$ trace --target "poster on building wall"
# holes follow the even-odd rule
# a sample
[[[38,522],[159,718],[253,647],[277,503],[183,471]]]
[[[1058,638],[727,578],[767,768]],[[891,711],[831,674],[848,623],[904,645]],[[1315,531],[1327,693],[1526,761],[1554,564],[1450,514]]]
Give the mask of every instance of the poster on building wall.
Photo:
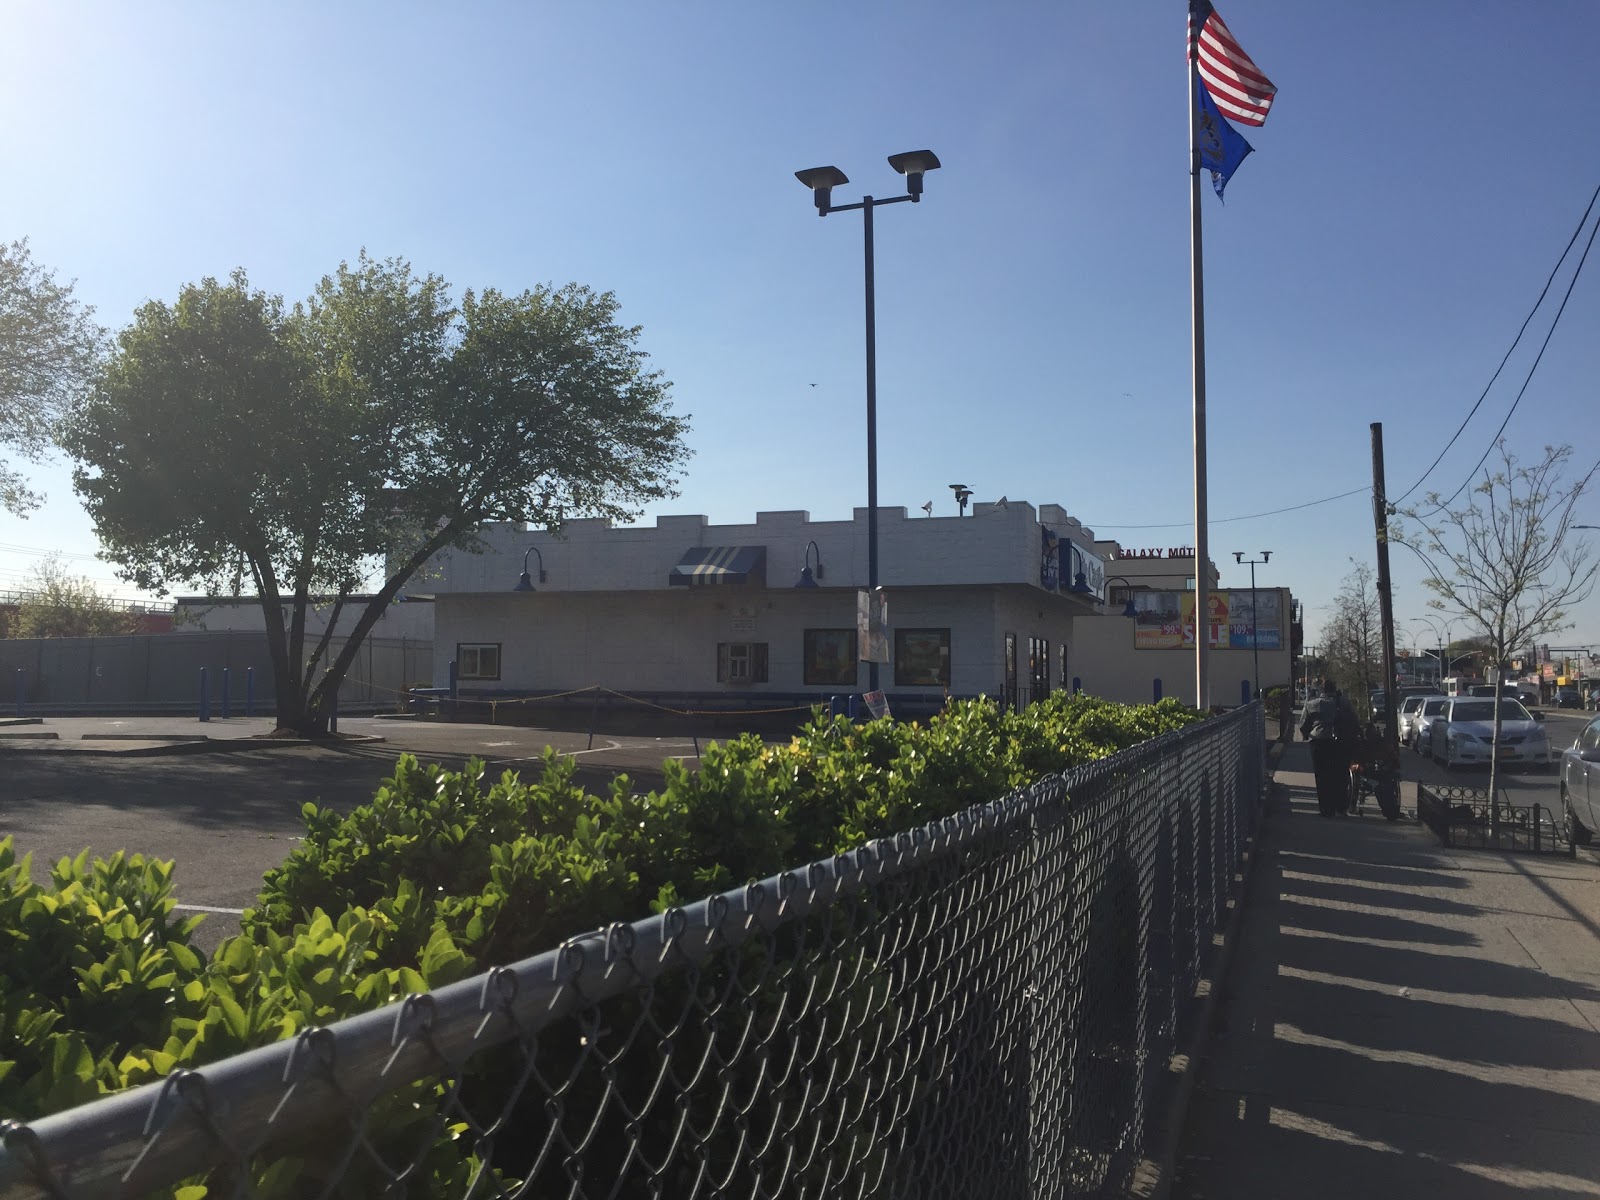
[[[858,591],[857,629],[860,661],[886,664],[890,661],[887,634],[888,623],[886,594],[881,587],[874,593],[864,589]]]
[[[1281,629],[1279,595],[1276,591],[1244,591],[1228,592],[1228,646],[1234,649],[1248,649],[1277,650],[1281,648]]]
[[[1134,591],[1131,596],[1136,610],[1134,642],[1137,649],[1167,649],[1181,647],[1184,643],[1182,621],[1181,593],[1174,591]]]
[[[1209,647],[1216,648],[1228,645],[1230,604],[1229,593],[1221,592],[1209,592],[1207,598],[1209,611],[1205,626]],[[1194,645],[1196,634],[1195,601],[1197,596],[1192,592],[1183,594],[1183,624],[1185,645]]]
[[[1191,592],[1145,592],[1133,592],[1135,611],[1135,647],[1141,649],[1165,649],[1193,647],[1195,643],[1195,594]],[[1231,602],[1229,593],[1213,592],[1208,595],[1208,619],[1205,625],[1209,646],[1216,648],[1230,646],[1230,620]]]

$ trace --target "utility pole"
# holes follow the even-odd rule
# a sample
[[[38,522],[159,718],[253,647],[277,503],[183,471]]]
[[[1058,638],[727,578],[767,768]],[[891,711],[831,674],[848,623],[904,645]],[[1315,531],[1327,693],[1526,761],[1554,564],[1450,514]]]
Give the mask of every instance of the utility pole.
[[[1373,481],[1373,509],[1375,525],[1377,556],[1377,589],[1380,605],[1382,631],[1385,707],[1384,728],[1389,747],[1395,746],[1398,740],[1397,707],[1394,702],[1395,653],[1394,624],[1387,529],[1387,505],[1383,450],[1382,422],[1375,422],[1370,425],[1371,434]]]

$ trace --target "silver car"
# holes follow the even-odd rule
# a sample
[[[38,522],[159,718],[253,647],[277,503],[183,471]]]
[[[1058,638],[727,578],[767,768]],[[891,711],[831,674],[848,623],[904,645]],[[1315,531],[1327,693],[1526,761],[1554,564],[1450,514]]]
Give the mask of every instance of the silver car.
[[[1409,724],[1403,708],[1402,712],[1400,736],[1402,743],[1419,753],[1429,753],[1431,749],[1430,742],[1432,722],[1441,714],[1449,698],[1443,695],[1430,695],[1407,699],[1420,699],[1420,707],[1410,715]]]
[[[1449,769],[1462,765],[1489,763],[1494,742],[1494,698],[1456,697],[1448,700],[1430,727],[1429,750],[1431,757]],[[1502,697],[1499,759],[1502,765],[1532,764],[1537,767],[1549,767],[1555,763],[1541,720],[1515,701]]]
[[[1600,718],[1594,718],[1582,731],[1572,745],[1562,753],[1560,790],[1566,833],[1569,841],[1580,845],[1589,843],[1594,831],[1600,828]]]

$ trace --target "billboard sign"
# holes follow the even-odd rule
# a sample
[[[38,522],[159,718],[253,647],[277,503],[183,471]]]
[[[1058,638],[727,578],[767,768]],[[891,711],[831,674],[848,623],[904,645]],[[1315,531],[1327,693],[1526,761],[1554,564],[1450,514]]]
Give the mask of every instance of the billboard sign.
[[[1240,591],[1213,591],[1208,594],[1208,618],[1202,623],[1208,645],[1213,648],[1279,650],[1284,647],[1281,598],[1279,592],[1258,590],[1253,604],[1250,590]],[[1193,648],[1196,636],[1195,592],[1135,591],[1132,596],[1136,612],[1134,644],[1139,649]]]

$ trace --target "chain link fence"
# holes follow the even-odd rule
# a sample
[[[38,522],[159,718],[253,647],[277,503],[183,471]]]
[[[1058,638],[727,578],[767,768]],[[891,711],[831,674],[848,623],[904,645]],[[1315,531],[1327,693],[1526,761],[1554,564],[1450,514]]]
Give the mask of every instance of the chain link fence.
[[[607,929],[523,962],[128,1093],[4,1132],[0,1196],[41,1198],[282,1196],[779,1197],[1058,1197],[1122,1195],[1147,1145],[1147,1120],[1165,1103],[1169,1058],[1187,1037],[1194,993],[1263,795],[1262,709],[1253,704],[935,823],[641,922]]]

